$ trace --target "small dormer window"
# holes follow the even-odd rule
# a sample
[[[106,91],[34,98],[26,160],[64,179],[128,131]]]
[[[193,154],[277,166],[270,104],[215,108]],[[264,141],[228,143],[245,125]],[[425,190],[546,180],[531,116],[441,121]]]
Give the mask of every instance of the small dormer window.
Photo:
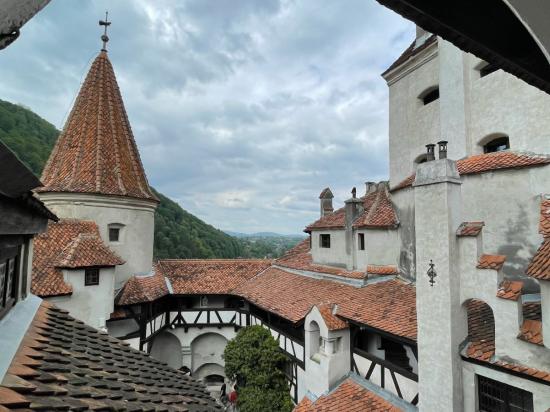
[[[509,137],[507,136],[502,136],[494,139],[490,141],[483,146],[484,152],[485,153],[489,153],[501,151],[509,149],[510,147]]]
[[[86,268],[85,271],[85,286],[90,286],[99,285],[99,268]]]
[[[330,234],[321,234],[320,237],[320,247],[323,248],[330,248],[331,246],[330,238]]]
[[[439,99],[439,90],[438,86],[434,86],[427,89],[419,95],[419,99],[422,101],[423,105],[427,105],[432,102],[438,99]]]

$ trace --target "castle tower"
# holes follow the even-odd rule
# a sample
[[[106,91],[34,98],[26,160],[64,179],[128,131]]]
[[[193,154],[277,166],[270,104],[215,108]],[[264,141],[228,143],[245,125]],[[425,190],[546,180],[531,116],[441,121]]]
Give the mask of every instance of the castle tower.
[[[105,47],[108,38],[105,33],[102,39],[104,43],[103,48],[92,64],[61,134],[52,152],[41,177],[44,186],[38,190],[40,199],[60,217],[92,220],[97,223],[102,238],[107,245],[126,261],[124,265],[117,267],[115,284],[117,288],[132,275],[150,272],[152,264],[154,229],[154,214],[158,201],[148,183],[126,112],[114,72]]]

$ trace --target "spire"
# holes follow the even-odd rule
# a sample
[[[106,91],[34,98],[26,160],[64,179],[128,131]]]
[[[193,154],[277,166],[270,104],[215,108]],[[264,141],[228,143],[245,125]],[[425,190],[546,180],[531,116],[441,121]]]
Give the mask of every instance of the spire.
[[[101,51],[94,61],[80,90],[73,108],[44,169],[41,180],[44,185],[38,192],[63,192],[92,193],[123,196],[142,199],[157,200],[148,184],[112,66],[105,51]]]
[[[105,20],[100,20],[99,23],[100,26],[104,26],[104,34],[100,37],[103,42],[103,46],[101,50],[102,51],[107,52],[106,45],[109,40],[109,36],[108,38],[107,33],[108,25],[109,27],[112,23],[108,21],[108,11],[106,11],[106,15]]]

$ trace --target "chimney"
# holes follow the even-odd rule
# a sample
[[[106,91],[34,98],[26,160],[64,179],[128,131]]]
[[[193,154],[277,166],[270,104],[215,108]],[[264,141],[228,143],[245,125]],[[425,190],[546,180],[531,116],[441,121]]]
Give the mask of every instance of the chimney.
[[[332,201],[333,197],[334,197],[330,189],[331,188],[326,187],[321,193],[319,197],[320,201],[320,213],[321,217],[322,217],[333,212],[333,208]]]
[[[346,251],[347,259],[346,266],[348,270],[354,269],[354,260],[353,255],[355,250],[353,247],[354,243],[353,236],[353,224],[356,219],[363,211],[363,200],[356,197],[356,188],[353,188],[352,193],[352,197],[345,201],[345,229]],[[376,189],[376,183],[375,186]]]
[[[426,146],[427,152],[427,156],[426,160],[427,162],[435,160],[435,144],[427,144]]]
[[[365,182],[366,187],[366,191],[365,195],[369,195],[368,194],[376,191],[377,189],[377,184],[374,182]]]
[[[438,142],[439,154],[439,159],[446,159],[447,157],[447,144],[448,142],[444,140],[442,140]]]

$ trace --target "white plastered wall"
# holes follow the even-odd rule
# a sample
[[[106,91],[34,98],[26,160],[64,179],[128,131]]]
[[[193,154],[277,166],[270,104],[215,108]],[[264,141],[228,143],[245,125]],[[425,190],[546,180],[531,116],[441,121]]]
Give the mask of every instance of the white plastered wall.
[[[59,218],[70,218],[86,220],[91,220],[97,223],[103,242],[127,262],[117,267],[115,287],[119,288],[131,275],[150,273],[152,265],[154,233],[154,214],[156,206],[155,202],[122,197],[69,193],[40,193],[40,198]],[[124,225],[120,233],[121,237],[119,242],[109,242],[108,231],[109,225],[114,223]]]
[[[312,231],[311,249],[312,259],[314,263],[344,267],[345,268],[351,258],[352,257],[347,255],[346,250],[345,230],[341,229],[342,230],[316,230]],[[330,248],[320,248],[320,234],[330,234]]]
[[[46,298],[46,299],[62,309],[69,311],[70,315],[95,328],[104,328],[113,310],[114,302],[114,283],[115,271],[114,267],[109,267],[105,268],[100,268],[99,281],[98,285],[85,286],[85,269],[63,269],[64,280],[72,286],[73,291],[71,295]]]
[[[368,264],[373,265],[396,265],[399,260],[399,254],[398,231],[394,229],[386,229],[382,230],[365,230],[366,236],[366,255],[368,256]],[[360,266],[358,261],[358,269],[362,269],[366,267],[367,261],[364,262],[363,266]]]
[[[330,390],[344,377],[349,373],[350,369],[351,354],[350,349],[350,338],[349,329],[345,329],[333,331],[328,329],[320,313],[316,307],[313,307],[309,314],[306,316],[304,324],[305,334],[305,391],[308,391],[318,396]],[[320,346],[311,339],[317,339],[318,335],[329,349],[333,345],[337,345],[335,353],[328,353],[321,349],[312,354],[312,348]]]

